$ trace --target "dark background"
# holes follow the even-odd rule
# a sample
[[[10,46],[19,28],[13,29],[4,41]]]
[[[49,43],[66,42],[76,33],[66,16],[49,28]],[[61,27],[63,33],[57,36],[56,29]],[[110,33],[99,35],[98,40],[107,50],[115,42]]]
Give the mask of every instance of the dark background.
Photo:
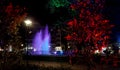
[[[56,22],[54,21],[62,15],[64,15],[68,13],[68,11],[64,9],[59,10],[59,12],[52,14],[51,14],[49,9],[48,11],[47,5],[49,0],[18,0],[20,1],[16,0],[12,0],[12,2],[16,5],[18,4],[19,5],[27,7],[28,11],[27,11],[31,17],[35,17],[33,18],[37,20],[36,21],[43,25],[46,24],[52,25],[51,24]],[[116,42],[120,42],[120,22],[119,24],[120,20],[120,0],[106,0],[106,2],[104,8],[103,13],[110,21],[110,23],[115,25],[115,26],[112,30],[112,32],[111,37],[113,42],[118,41]],[[61,12],[62,10],[62,14]]]

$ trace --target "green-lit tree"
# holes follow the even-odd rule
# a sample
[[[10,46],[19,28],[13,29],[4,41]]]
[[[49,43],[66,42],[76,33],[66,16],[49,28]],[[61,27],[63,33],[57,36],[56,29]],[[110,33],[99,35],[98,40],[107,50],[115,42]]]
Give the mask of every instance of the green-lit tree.
[[[51,13],[53,13],[58,10],[55,9],[59,8],[64,7],[69,7],[70,3],[68,0],[50,0],[48,3],[48,8],[50,9]]]

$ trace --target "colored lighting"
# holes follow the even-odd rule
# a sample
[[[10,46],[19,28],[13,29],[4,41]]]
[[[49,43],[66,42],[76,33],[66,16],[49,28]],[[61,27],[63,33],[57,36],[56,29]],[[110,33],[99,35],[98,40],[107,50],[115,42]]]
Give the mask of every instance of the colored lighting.
[[[41,55],[39,54],[48,55],[50,54],[50,46],[49,48],[50,44],[50,33],[48,31],[48,26],[46,26],[45,29],[42,29],[38,32],[36,34],[33,40],[33,47],[36,49],[34,53],[32,54]]]

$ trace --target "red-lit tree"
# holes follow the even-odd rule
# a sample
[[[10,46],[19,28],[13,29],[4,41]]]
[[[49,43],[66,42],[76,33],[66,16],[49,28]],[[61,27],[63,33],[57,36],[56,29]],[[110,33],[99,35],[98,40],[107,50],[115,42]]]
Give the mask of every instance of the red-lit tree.
[[[0,13],[0,29],[1,27],[0,31],[1,35],[0,33],[0,38],[2,42],[2,44],[6,44],[5,45],[10,43],[15,46],[19,45],[17,44],[20,43],[20,36],[18,31],[19,29],[19,27],[21,23],[25,17],[26,15],[25,8],[23,7],[21,7],[17,5],[18,6],[11,4],[13,3],[8,3],[8,4],[3,2],[0,4],[4,4],[4,5],[1,5],[0,8],[1,8]]]
[[[79,47],[83,46],[83,47],[88,49],[89,46],[89,50],[93,49],[93,50],[97,49],[101,50],[102,47],[106,47],[108,45],[110,37],[111,29],[114,25],[110,24],[109,25],[109,20],[105,18],[106,17],[102,15],[103,5],[104,7],[105,0],[77,0],[77,2],[75,3],[70,5],[71,10],[75,11],[77,12],[77,16],[73,16],[75,17],[69,21],[68,22],[67,24],[69,29],[68,34],[65,38],[69,41],[72,41],[73,45],[76,45],[79,49]]]

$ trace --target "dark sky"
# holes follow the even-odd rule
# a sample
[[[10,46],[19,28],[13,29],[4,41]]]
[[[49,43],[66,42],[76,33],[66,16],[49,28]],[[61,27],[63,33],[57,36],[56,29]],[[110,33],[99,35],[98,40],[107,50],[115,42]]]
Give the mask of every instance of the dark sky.
[[[51,15],[49,10],[45,8],[47,7],[46,6],[49,0],[18,0],[20,1],[16,0],[11,0],[15,2],[13,3],[16,3],[17,5],[17,3],[27,7],[30,15],[34,17],[39,20],[48,20],[50,19],[48,18],[53,19],[49,17],[55,16],[53,15]],[[120,13],[120,7],[119,9],[120,5],[120,0],[106,0],[105,9],[105,14],[108,18],[109,17],[110,20],[116,24],[119,24],[119,19],[120,15],[119,11]]]
[[[113,31],[112,36],[112,37],[115,41],[120,42],[120,0],[107,0],[106,5],[105,14],[108,18],[109,16],[109,19],[111,22],[112,23],[116,26],[114,27],[112,33]]]
[[[51,12],[47,9],[46,10],[46,6],[49,0],[21,0],[17,1],[19,0],[14,0],[14,2],[22,5],[27,7],[28,9],[29,15],[33,17],[39,22],[43,24],[49,24],[53,22],[55,22],[53,21],[57,19],[55,18],[59,17],[59,15],[58,13],[57,14],[54,14],[54,15],[49,13]],[[114,29],[113,28],[113,33],[112,34],[113,38],[117,40],[119,36],[120,39],[120,28],[119,30],[120,26],[120,0],[106,0],[105,6],[104,13],[105,16],[108,17],[109,21],[110,19],[110,23],[112,23],[116,25]],[[58,14],[58,16],[57,17],[55,16]],[[67,13],[63,13],[63,15],[65,14]]]
[[[108,16],[110,21],[111,21],[116,24],[119,24],[120,19],[119,21],[120,15],[120,0],[107,0],[106,3],[105,8],[106,16]]]
[[[50,20],[48,18],[50,14],[49,15],[49,11],[47,11],[46,7],[48,0],[12,0],[14,4],[19,4],[17,5],[25,6],[28,10],[29,15],[34,18],[39,22],[44,23],[48,23],[44,21]]]

